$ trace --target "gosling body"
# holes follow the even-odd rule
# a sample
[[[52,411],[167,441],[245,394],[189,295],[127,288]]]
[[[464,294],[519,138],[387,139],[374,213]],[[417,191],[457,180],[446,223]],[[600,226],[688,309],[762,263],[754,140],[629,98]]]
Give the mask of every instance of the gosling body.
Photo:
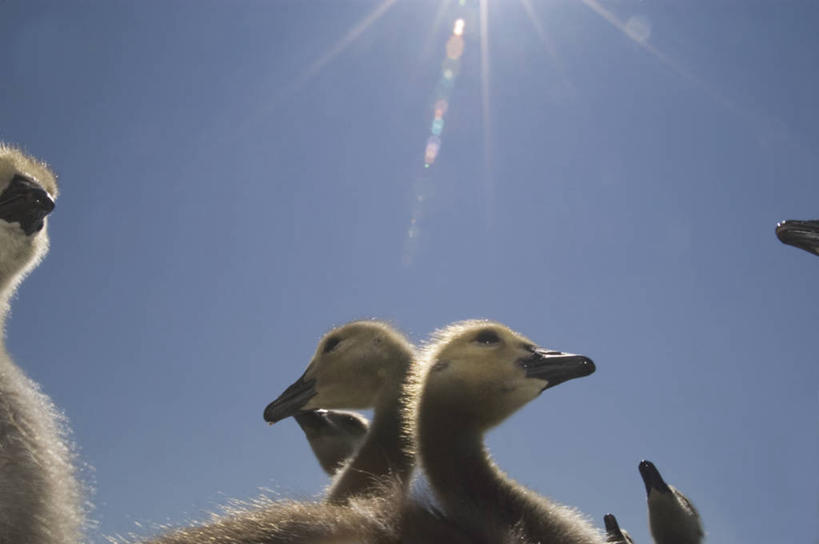
[[[401,541],[398,536],[399,518],[399,507],[394,502],[398,497],[386,491],[381,497],[353,498],[344,505],[319,502],[271,501],[264,499],[238,505],[224,514],[213,518],[206,523],[174,530],[151,540],[146,544],[343,544],[396,544]]]
[[[64,417],[38,386],[11,359],[3,341],[0,347],[0,544],[60,544],[80,542],[84,531],[85,509],[82,488],[77,478],[68,430]],[[21,281],[41,261],[48,248],[46,217],[53,209],[57,191],[56,178],[45,164],[13,148],[0,144],[0,329],[4,330],[10,300]]]

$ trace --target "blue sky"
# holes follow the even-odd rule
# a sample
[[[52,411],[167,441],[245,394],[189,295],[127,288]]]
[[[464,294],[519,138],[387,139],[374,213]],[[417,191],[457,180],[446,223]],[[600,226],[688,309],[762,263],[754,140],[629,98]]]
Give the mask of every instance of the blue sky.
[[[642,542],[649,542],[639,460],[647,457],[696,503],[712,543],[817,541],[817,524],[819,259],[775,240],[777,220],[819,216],[819,10],[813,2],[687,2],[488,0],[483,14],[475,1],[328,1],[162,2],[5,0],[0,5],[5,64],[0,84],[0,137],[50,161],[61,177],[61,195],[49,225],[53,250],[20,290],[7,329],[9,351],[69,416],[87,476],[95,482],[95,542],[110,534],[153,534],[158,524],[199,519],[231,498],[250,498],[264,488],[284,497],[315,497],[327,482],[294,421],[265,426],[261,409],[302,372],[321,333],[352,318],[375,317],[390,319],[417,341],[452,320],[484,316],[505,322],[545,346],[590,355],[598,365],[594,375],[548,391],[488,436],[496,462],[522,483],[586,512],[599,524],[609,510]],[[463,51],[450,85],[441,84],[447,42],[457,18],[465,19]],[[447,98],[439,153],[428,168],[423,160],[437,99]]]

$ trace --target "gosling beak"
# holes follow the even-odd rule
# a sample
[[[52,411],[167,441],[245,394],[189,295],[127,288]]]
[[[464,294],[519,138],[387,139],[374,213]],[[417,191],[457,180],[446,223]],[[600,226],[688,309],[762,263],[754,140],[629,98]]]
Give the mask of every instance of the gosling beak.
[[[620,533],[619,525],[614,515],[613,514],[607,513],[604,517],[604,522],[607,533]]]
[[[776,231],[777,236],[781,242],[804,250],[819,256],[819,220],[799,221],[801,220],[786,220],[777,224]]]
[[[271,424],[301,412],[301,408],[318,392],[315,389],[315,378],[307,379],[303,376],[290,386],[275,400],[268,405],[264,411],[264,420]]]
[[[645,484],[647,496],[653,488],[654,489],[663,493],[671,493],[670,489],[663,479],[659,472],[653,463],[646,460],[640,462],[638,469]]]
[[[609,513],[604,516],[604,522],[607,534],[607,541],[615,543],[622,542],[624,538],[618,523],[614,515]]]
[[[55,208],[55,203],[49,194],[35,181],[24,176],[17,174],[12,180],[0,196],[0,218],[10,223],[18,222],[25,234],[30,235],[40,231],[44,225],[44,218]]]
[[[539,379],[547,382],[543,390],[575,378],[590,375],[595,371],[595,366],[592,360],[582,355],[552,351],[537,348],[533,350],[531,355],[520,360],[519,364],[525,371],[526,377]]]

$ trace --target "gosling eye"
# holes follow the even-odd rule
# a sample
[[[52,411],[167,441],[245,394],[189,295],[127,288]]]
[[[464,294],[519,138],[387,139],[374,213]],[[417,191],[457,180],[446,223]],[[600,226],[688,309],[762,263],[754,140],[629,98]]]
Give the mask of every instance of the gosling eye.
[[[337,337],[329,337],[325,342],[323,350],[323,353],[328,353],[334,350],[337,346],[340,343],[341,339]]]
[[[341,420],[342,422],[342,426],[346,426],[350,429],[353,430],[357,429],[358,425],[358,420],[351,416],[343,416],[345,417]]]
[[[444,370],[449,367],[450,363],[450,361],[445,360],[443,361],[439,361],[434,364],[431,369],[433,371],[440,371]]]
[[[488,345],[496,344],[500,342],[500,338],[496,331],[491,329],[487,329],[478,333],[474,341],[481,344]]]

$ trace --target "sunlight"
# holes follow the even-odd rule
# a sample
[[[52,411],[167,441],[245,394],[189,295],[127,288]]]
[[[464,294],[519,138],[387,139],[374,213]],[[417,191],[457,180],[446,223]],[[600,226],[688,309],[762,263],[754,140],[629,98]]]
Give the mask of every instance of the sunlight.
[[[451,33],[446,42],[444,58],[441,65],[441,75],[434,92],[433,116],[424,150],[424,169],[429,169],[436,161],[441,150],[445,118],[450,105],[449,100],[456,79],[460,71],[465,44],[464,35],[466,28],[466,20],[462,17],[457,17],[452,23]],[[412,263],[419,241],[420,228],[419,224],[424,214],[425,202],[433,194],[429,176],[421,176],[416,181],[414,189],[414,200],[401,263],[408,267]],[[442,19],[444,12],[439,9],[435,21]],[[466,7],[466,1],[459,1],[458,5],[460,9]],[[443,4],[449,5],[449,0]]]
[[[449,106],[449,96],[454,85],[454,81],[460,70],[460,62],[464,49],[464,42],[463,35],[466,21],[462,18],[458,18],[453,23],[452,33],[446,43],[445,48],[445,56],[442,66],[441,78],[436,88],[436,98],[430,132],[425,148],[424,157],[424,165],[427,169],[434,163],[438,156],[441,146],[441,136],[444,125],[444,116]]]
[[[287,87],[287,92],[295,92],[306,83],[320,72],[323,67],[341,53],[348,47],[371,25],[386,13],[397,0],[385,0],[379,5],[352,28],[323,55],[315,61]]]
[[[581,2],[608,22],[614,27],[619,30],[627,37],[662,62],[673,69],[677,72],[687,76],[664,54],[647,42],[650,32],[650,26],[645,18],[640,17],[630,19],[628,23],[624,23],[617,18],[614,14],[607,10],[596,0],[581,0]]]
[[[236,129],[228,135],[224,135],[225,141],[230,141],[247,132],[252,125],[263,120],[277,108],[284,104],[286,100],[314,78],[322,69],[326,65],[346,49],[366,30],[375,22],[382,17],[397,0],[385,0],[358,22],[325,53],[313,62],[303,71],[292,79],[289,83],[279,86],[267,103],[260,105],[257,111],[236,123]]]
[[[442,0],[438,5],[432,24],[424,41],[424,46],[421,52],[420,58],[422,62],[426,62],[432,54],[435,46],[435,36],[437,36],[441,25],[442,25],[447,13],[449,13],[452,0]]]
[[[490,65],[488,23],[488,0],[480,0],[480,6],[479,12],[480,16],[481,75],[482,115],[483,127],[484,165],[486,217],[488,222],[491,222],[491,205],[494,195],[494,186],[492,174],[491,145],[491,135],[490,92],[489,88],[490,78]]]
[[[531,0],[520,0],[521,3],[530,21],[533,25],[538,36],[549,54],[553,59],[557,60],[557,56],[554,47],[545,30],[532,5]]]
[[[756,116],[741,108],[733,101],[690,72],[684,69],[647,41],[651,34],[651,25],[647,18],[639,16],[633,16],[625,23],[619,20],[614,14],[607,10],[596,0],[579,0],[585,5],[621,32],[632,41],[651,54],[677,75],[695,84],[707,93],[714,99],[732,112],[756,122]]]

